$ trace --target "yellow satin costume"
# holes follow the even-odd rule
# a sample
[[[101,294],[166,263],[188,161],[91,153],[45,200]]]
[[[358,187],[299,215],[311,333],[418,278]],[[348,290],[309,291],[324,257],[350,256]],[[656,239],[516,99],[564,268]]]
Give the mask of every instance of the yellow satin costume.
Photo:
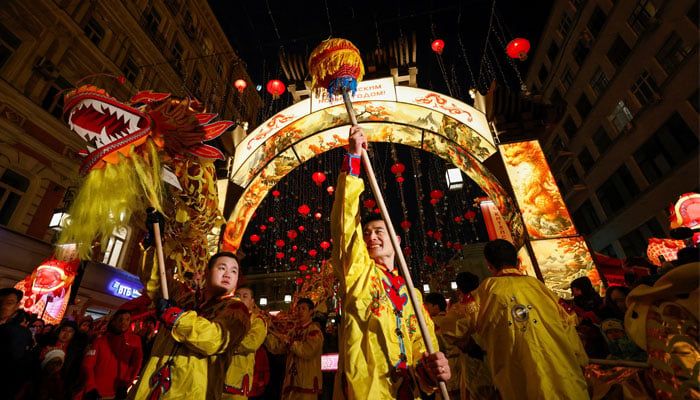
[[[575,328],[575,317],[558,304],[558,299],[544,284],[535,278],[522,275],[516,268],[500,270],[497,276],[485,279],[473,293],[473,301],[468,308],[472,310],[457,322],[457,336],[463,339],[473,334],[475,339],[486,353],[485,357],[492,372],[493,381],[503,399],[589,399],[582,369],[589,362]]]
[[[264,342],[267,335],[267,325],[265,320],[259,312],[252,312],[250,319],[250,329],[243,340],[236,348],[230,364],[227,371],[225,381],[223,399],[247,399],[253,382],[255,363],[255,355],[257,350]]]
[[[342,308],[341,325],[339,331],[339,360],[334,389],[334,399],[359,399],[420,398],[419,387],[426,393],[432,393],[437,385],[431,382],[419,361],[426,350],[413,307],[409,301],[406,286],[396,270],[388,271],[385,266],[376,264],[369,256],[363,237],[359,208],[359,198],[365,186],[361,178],[344,173],[339,174],[331,218],[331,227],[333,242],[332,264],[340,281],[340,293]],[[431,318],[425,318],[434,348],[439,349]],[[416,290],[423,312],[427,316],[420,293]]]
[[[250,318],[246,306],[231,294],[219,297],[202,304],[202,297],[179,282],[174,282],[169,285],[170,289],[170,297],[182,311],[170,330],[162,326],[156,337],[150,357],[143,370],[139,381],[129,392],[128,399],[176,399],[199,400],[221,399],[226,370],[235,349],[244,337],[250,326]],[[157,276],[157,265],[152,263],[156,272],[146,271],[142,279],[146,284],[150,296],[154,298],[158,295],[159,285],[148,279],[148,275]],[[145,255],[146,260],[151,257],[154,250],[150,249]]]
[[[292,333],[288,345],[272,334],[268,335],[265,341],[267,349],[274,354],[282,354],[287,353],[285,378],[282,389],[281,400],[317,400],[322,391],[322,383],[321,360],[323,344],[323,335],[318,324],[310,321],[306,325],[295,327]]]

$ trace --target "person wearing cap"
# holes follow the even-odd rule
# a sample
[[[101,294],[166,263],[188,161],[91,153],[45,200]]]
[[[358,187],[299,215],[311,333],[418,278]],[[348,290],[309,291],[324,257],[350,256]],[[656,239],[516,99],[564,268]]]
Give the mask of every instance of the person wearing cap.
[[[121,309],[117,311],[111,319],[106,333],[95,340],[86,353],[82,363],[82,367],[85,378],[84,393],[83,399],[88,400],[97,399],[103,397],[119,399],[126,398],[128,388],[140,370],[142,358],[142,349],[140,337],[130,331],[131,317],[129,311]]]
[[[589,399],[586,382],[582,370],[589,361],[575,328],[575,317],[572,306],[565,308],[552,291],[536,278],[524,275],[520,272],[517,251],[511,242],[501,239],[497,239],[485,244],[484,255],[489,269],[494,276],[482,281],[476,290],[470,294],[465,308],[471,310],[456,322],[455,334],[457,339],[463,339],[473,335],[485,352],[485,358],[491,370],[492,378],[501,399]]]
[[[14,288],[1,288],[0,293],[0,398],[12,398],[21,387],[30,364],[31,358],[30,350],[33,344],[32,332],[26,327],[13,320],[19,308],[23,295],[21,291]]]
[[[207,267],[205,286],[201,291],[192,290],[177,281],[169,284],[170,300],[161,299],[156,300],[156,313],[162,324],[156,337],[151,353],[139,380],[129,393],[129,399],[161,399],[186,398],[190,400],[209,399],[217,400],[222,397],[226,370],[237,346],[245,336],[250,326],[249,312],[244,304],[233,296],[239,278],[239,261],[235,254],[221,251],[210,258]],[[160,287],[148,280],[151,270],[142,278],[148,295],[152,300],[160,296]],[[146,253],[146,259],[152,258],[152,248]],[[158,268],[156,263],[154,267],[156,277]]]

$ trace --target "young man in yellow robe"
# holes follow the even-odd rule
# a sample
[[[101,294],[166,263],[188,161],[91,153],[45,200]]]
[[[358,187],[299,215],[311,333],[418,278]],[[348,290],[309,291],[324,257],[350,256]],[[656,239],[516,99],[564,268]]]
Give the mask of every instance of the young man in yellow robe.
[[[337,183],[331,221],[333,244],[332,264],[340,281],[340,294],[343,309],[339,334],[339,359],[333,398],[363,399],[409,399],[420,398],[419,389],[430,394],[436,389],[438,380],[447,381],[451,375],[445,355],[439,352],[432,354],[427,353],[412,304],[408,300],[408,294],[404,279],[399,275],[394,265],[395,254],[383,220],[373,220],[361,227],[359,204],[364,185],[360,176],[360,157],[362,149],[367,147],[367,140],[359,126],[353,126],[350,130],[348,151]],[[431,319],[426,317],[431,342],[437,350],[438,345]],[[418,307],[424,307],[420,299]]]
[[[560,305],[556,296],[540,281],[533,277],[522,275],[518,269],[517,251],[509,241],[497,239],[485,245],[484,254],[489,268],[494,276],[484,280],[472,294],[467,296],[465,307],[468,312],[457,322],[456,337],[464,339],[473,334],[477,342],[486,353],[486,359],[491,370],[494,383],[502,399],[589,399],[582,369],[587,364],[588,359],[575,329],[575,318]]]
[[[282,390],[281,400],[317,400],[322,391],[322,383],[321,360],[323,344],[323,334],[318,324],[312,321],[314,306],[313,302],[307,298],[302,298],[297,301],[296,310],[298,320],[296,325],[286,336],[271,330],[265,342],[269,351],[275,354],[287,354],[286,365],[286,372]]]
[[[235,295],[247,307],[250,312],[250,329],[244,338],[234,351],[234,354],[226,374],[223,399],[247,399],[252,388],[254,378],[255,360],[255,356],[256,352],[264,342],[267,335],[267,325],[265,320],[256,306],[255,303],[252,289],[246,285],[236,288]]]
[[[165,399],[186,398],[190,400],[221,399],[226,369],[236,348],[249,329],[250,319],[245,305],[235,298],[233,292],[238,282],[239,266],[237,257],[228,251],[213,255],[209,260],[205,287],[202,291],[196,292],[175,281],[169,285],[171,301],[160,299],[156,302],[157,314],[162,323],[150,355],[139,381],[129,394],[130,399]],[[157,292],[148,295],[156,296]]]

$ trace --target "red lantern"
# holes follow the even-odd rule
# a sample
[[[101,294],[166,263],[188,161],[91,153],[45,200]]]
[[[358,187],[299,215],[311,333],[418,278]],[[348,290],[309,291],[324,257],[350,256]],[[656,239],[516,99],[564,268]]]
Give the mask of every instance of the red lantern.
[[[283,83],[279,80],[273,80],[269,81],[266,88],[268,92],[272,95],[273,99],[278,99],[281,94],[285,92],[285,87]]]
[[[299,265],[299,270],[303,272],[307,270],[308,267],[305,265],[301,265],[300,267]]]
[[[448,241],[447,243],[446,241],[446,247],[450,248],[452,245],[452,243]]]
[[[363,202],[365,203],[363,203],[366,208],[371,209],[375,207],[376,206],[376,202],[375,201],[371,199],[368,199]]]
[[[306,205],[304,204],[298,208],[298,212],[301,214],[305,216],[310,212],[310,208]]]
[[[405,166],[401,163],[395,163],[391,168],[392,173],[396,175],[399,174],[403,173],[405,170]]]
[[[282,239],[276,241],[276,246],[282,248],[280,247],[284,247],[285,243]]]
[[[274,222],[275,220],[275,218],[273,217],[269,217],[268,220],[270,222]]]
[[[455,222],[460,223],[462,220],[462,218],[458,216],[454,218]]]
[[[404,182],[404,178],[400,176],[398,176],[397,178],[396,176],[396,181],[401,184],[402,183]]]
[[[443,192],[440,190],[433,190],[432,192],[431,190],[430,197],[433,199],[439,200],[440,199],[443,197]]]
[[[429,256],[426,255],[425,258],[426,263],[429,263],[427,264],[432,265],[434,263],[435,259],[433,257]]]
[[[405,256],[409,256],[411,253],[411,248],[409,247],[405,247],[403,250],[403,252]]]
[[[433,236],[433,231],[428,231],[427,234],[430,238],[431,237]]]
[[[522,61],[525,61],[527,58],[527,54],[530,49],[530,44],[528,40],[523,38],[516,38],[509,43],[506,48],[506,51],[509,57],[514,58],[518,58]]]
[[[316,267],[312,267],[311,270],[312,272],[316,272],[317,271]]]
[[[303,283],[303,279],[301,277],[297,277],[299,278],[295,278],[297,279],[295,280],[297,284],[301,284]]]
[[[330,243],[328,241],[324,241],[320,243],[320,247],[325,250],[329,248],[330,247]]]
[[[321,186],[321,185],[326,179],[326,177],[324,173],[320,172],[315,172],[312,176],[312,180],[318,185],[316,186]]]
[[[306,275],[305,278],[305,279],[309,280],[310,279],[310,275]]]
[[[437,240],[440,240],[442,236],[442,233],[440,232],[436,232],[433,234],[433,238]]]
[[[474,211],[470,210],[464,214],[464,217],[472,222],[475,217],[476,217],[476,213]]]
[[[314,213],[316,214],[314,215],[317,220],[320,220],[322,218],[322,214],[320,212],[316,212],[318,213]]]
[[[381,211],[377,208],[376,208],[372,211],[376,214],[380,214]]]
[[[276,257],[277,259],[281,259],[284,258],[284,253],[280,252],[278,252],[277,254],[276,252]]]
[[[297,236],[298,235],[296,231],[292,230],[291,230],[287,232],[288,239],[289,238],[291,240],[295,239]]]
[[[331,195],[334,193],[334,187],[332,186],[328,186],[326,190],[330,196]]]
[[[251,242],[255,244],[256,243],[260,240],[260,236],[256,234],[254,234],[250,236],[250,238]]]
[[[304,231],[305,229],[305,227],[303,226],[299,226],[298,229],[300,231]]]
[[[432,205],[436,205],[438,203],[438,199],[434,199],[434,198],[430,200],[430,201]]]
[[[234,82],[234,86],[236,87],[239,92],[239,93],[243,93],[244,89],[248,86],[247,85],[246,81],[242,79],[239,79]]]
[[[298,247],[295,245],[293,245],[292,248],[295,252],[296,251]]]
[[[313,257],[317,255],[317,250],[313,249],[312,249],[307,253],[312,257]]]
[[[433,41],[431,45],[432,50],[438,54],[439,55],[441,55],[444,48],[444,41],[439,39]]]
[[[276,190],[274,190],[273,189],[272,194],[274,197],[278,197],[280,194],[280,192]]]
[[[453,246],[454,249],[458,251],[461,250],[462,246],[462,244],[460,243],[454,243]]]
[[[290,257],[290,262],[294,262],[295,261],[295,257]]]
[[[266,226],[264,225],[260,225],[260,228],[258,228],[262,231],[265,231],[266,230]]]
[[[409,229],[412,225],[410,221],[406,220],[405,220],[399,225],[404,229]]]

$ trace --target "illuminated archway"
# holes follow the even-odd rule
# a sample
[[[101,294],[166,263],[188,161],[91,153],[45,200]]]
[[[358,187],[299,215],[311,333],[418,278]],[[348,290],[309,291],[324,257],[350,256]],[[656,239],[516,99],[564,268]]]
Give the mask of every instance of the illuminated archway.
[[[522,219],[514,203],[498,181],[481,163],[497,151],[485,114],[460,101],[429,90],[394,85],[393,78],[384,78],[360,83],[354,102],[358,121],[362,126],[370,142],[388,142],[401,144],[427,151],[452,163],[478,184],[495,204],[508,225],[517,246],[524,241],[525,235]],[[247,226],[255,211],[271,189],[296,167],[325,152],[346,145],[349,120],[341,99],[330,100],[324,97],[313,97],[295,104],[278,113],[254,130],[237,147],[230,180],[245,189],[228,219],[224,240],[224,250],[234,251],[238,249]]]

